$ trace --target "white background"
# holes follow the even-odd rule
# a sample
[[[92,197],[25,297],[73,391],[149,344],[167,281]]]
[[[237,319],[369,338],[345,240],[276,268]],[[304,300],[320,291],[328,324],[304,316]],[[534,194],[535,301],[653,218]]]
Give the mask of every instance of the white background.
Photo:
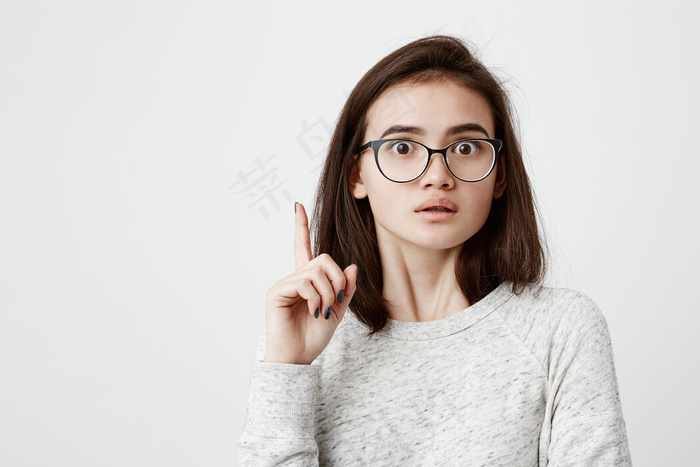
[[[552,268],[546,284],[576,289],[591,297],[603,311],[610,329],[632,456],[635,466],[698,465],[700,406],[697,401],[699,238],[699,90],[697,4],[693,2],[528,2],[518,1],[344,2],[268,3],[141,1],[21,1],[0,2],[0,466],[128,466],[224,466],[236,464],[236,444],[243,428],[255,344],[264,324],[264,294],[273,282],[293,272],[293,200],[310,207],[325,146],[347,94],[372,65],[399,46],[430,33],[454,33],[476,45],[479,57],[507,82],[519,113],[525,157],[552,252]]]

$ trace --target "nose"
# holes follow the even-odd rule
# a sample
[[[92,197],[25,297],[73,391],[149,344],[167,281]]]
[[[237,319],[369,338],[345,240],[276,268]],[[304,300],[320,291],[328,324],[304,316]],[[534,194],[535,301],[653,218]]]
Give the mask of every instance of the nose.
[[[453,186],[457,182],[455,178],[447,168],[443,154],[439,152],[433,152],[429,157],[428,165],[421,177],[419,179],[424,186]]]

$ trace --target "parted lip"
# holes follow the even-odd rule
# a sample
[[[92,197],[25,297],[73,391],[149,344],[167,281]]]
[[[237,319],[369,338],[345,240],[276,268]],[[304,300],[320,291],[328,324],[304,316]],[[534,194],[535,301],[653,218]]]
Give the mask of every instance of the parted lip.
[[[416,207],[416,212],[422,211],[430,208],[437,207],[441,207],[446,208],[452,211],[459,211],[455,203],[448,199],[443,197],[435,197],[429,199],[424,202],[417,208]]]

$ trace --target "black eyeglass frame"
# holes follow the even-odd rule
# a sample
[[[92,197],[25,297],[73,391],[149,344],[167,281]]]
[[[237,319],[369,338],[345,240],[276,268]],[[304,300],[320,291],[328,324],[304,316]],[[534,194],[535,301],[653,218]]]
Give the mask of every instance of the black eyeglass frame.
[[[358,156],[367,149],[372,148],[375,158],[375,162],[380,173],[389,180],[396,183],[406,183],[411,182],[421,177],[425,172],[434,153],[440,153],[443,157],[443,162],[451,174],[456,178],[464,182],[473,183],[483,180],[491,174],[498,158],[503,145],[502,140],[485,138],[472,138],[460,139],[441,149],[433,149],[420,142],[403,138],[390,138],[370,141],[359,148],[358,152]],[[419,175],[412,179],[404,181],[399,181],[389,178],[382,170],[378,161],[378,149],[386,141],[405,141],[420,145],[427,149],[428,155],[424,168]],[[494,156],[492,164],[486,175],[479,179],[475,180],[466,180],[459,177],[453,173],[447,161],[446,151],[451,147],[457,144],[471,141],[487,141],[494,149]]]

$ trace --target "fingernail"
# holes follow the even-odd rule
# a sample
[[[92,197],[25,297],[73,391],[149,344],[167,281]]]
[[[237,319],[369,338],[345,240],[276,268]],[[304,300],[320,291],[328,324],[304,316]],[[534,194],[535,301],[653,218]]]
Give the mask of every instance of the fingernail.
[[[296,214],[297,208],[297,202],[295,202],[294,205],[294,211]]]
[[[315,311],[315,318],[317,319],[319,316],[320,309],[318,306],[317,309]]]
[[[338,300],[337,300],[339,304],[342,303],[344,296],[344,290],[341,290],[338,294]]]
[[[329,306],[326,311],[324,319],[325,318],[326,320],[329,319],[331,311],[332,308]]]

